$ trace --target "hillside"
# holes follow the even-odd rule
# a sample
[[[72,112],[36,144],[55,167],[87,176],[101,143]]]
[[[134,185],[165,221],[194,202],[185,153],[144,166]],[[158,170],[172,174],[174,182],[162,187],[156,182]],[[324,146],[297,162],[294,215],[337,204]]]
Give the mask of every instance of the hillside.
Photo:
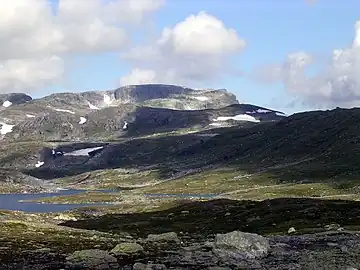
[[[138,168],[151,166],[162,170],[165,177],[172,174],[190,170],[220,166],[237,168],[250,173],[259,172],[273,173],[279,181],[325,181],[335,178],[356,178],[360,173],[356,164],[360,158],[357,143],[360,139],[360,135],[354,123],[360,120],[360,109],[338,109],[329,111],[319,111],[296,114],[282,120],[257,123],[245,123],[241,126],[214,129],[210,131],[179,135],[152,137],[109,142],[95,156],[84,155],[76,158],[69,154],[54,160],[50,158],[45,159],[45,164],[39,168],[27,167],[27,172],[36,177],[45,178],[53,178],[79,174],[96,170],[120,168]],[[84,149],[91,149],[100,145],[91,144],[80,146]],[[73,149],[64,152],[75,151],[74,144],[68,144]],[[61,150],[61,145],[56,148]]]

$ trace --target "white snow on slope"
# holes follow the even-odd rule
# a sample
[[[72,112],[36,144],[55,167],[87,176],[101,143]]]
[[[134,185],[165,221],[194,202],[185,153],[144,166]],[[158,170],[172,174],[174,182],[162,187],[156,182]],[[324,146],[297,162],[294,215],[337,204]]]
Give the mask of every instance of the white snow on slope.
[[[225,121],[229,120],[242,121],[256,122],[260,122],[260,120],[258,120],[252,116],[251,116],[244,114],[241,114],[237,115],[228,117],[222,116],[218,117],[215,119],[212,120],[215,121]]]
[[[104,147],[102,146],[99,147],[87,148],[77,150],[67,153],[64,154],[64,156],[88,156],[89,153],[96,150],[101,149]]]
[[[194,98],[200,101],[205,101],[209,100],[209,98],[205,96],[198,96],[194,97]]]
[[[258,109],[257,112],[260,113],[268,113],[273,111],[262,109]]]
[[[12,132],[12,130],[15,125],[12,125],[4,123],[0,123],[0,125],[2,125],[1,129],[0,130],[0,134],[4,135],[8,133]]]
[[[222,126],[222,124],[220,123],[211,123],[208,125],[215,126]]]
[[[26,116],[29,118],[33,118],[37,116],[35,116],[30,114],[26,114]]]
[[[38,161],[36,165],[35,163],[35,167],[39,168],[40,167],[45,164],[44,163],[43,161]]]
[[[97,109],[95,110],[100,109],[98,107],[92,104],[88,101],[87,102],[88,104],[90,109]]]
[[[111,103],[115,100],[107,94],[104,94],[103,99],[104,103],[107,105],[113,104]]]
[[[56,111],[62,112],[66,112],[71,114],[75,114],[75,112],[65,109],[62,109],[54,108],[48,105],[47,107],[51,108]]]
[[[283,116],[287,117],[287,115],[283,113],[277,112],[276,111],[276,115],[279,116]]]
[[[273,111],[262,109],[258,109],[254,111],[249,111],[245,113],[249,114],[262,113],[270,113]]]
[[[53,109],[56,111],[63,112],[67,112],[71,114],[75,114],[75,112],[69,110],[63,109]]]
[[[84,117],[80,117],[80,119],[79,124],[83,124],[86,123],[87,119]]]
[[[5,107],[10,107],[12,104],[13,103],[7,100],[3,102],[2,106]]]
[[[128,127],[128,123],[129,122],[125,121],[123,126],[123,130],[126,130]]]

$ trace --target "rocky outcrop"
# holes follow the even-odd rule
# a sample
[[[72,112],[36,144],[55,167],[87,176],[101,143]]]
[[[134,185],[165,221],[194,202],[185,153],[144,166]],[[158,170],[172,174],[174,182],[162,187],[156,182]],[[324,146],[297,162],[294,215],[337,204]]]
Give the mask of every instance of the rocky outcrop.
[[[160,250],[149,246],[136,252],[137,256],[132,256],[136,253],[130,252],[113,253],[106,250],[94,249],[78,250],[67,256],[51,252],[51,257],[49,251],[43,250],[38,250],[35,256],[30,256],[23,258],[21,263],[16,263],[14,267],[30,266],[26,269],[51,269],[45,267],[57,266],[56,269],[81,270],[89,269],[98,270],[111,270],[126,269],[149,270],[154,269],[158,270],[175,269],[206,269],[217,270],[240,269],[278,270],[299,269],[337,269],[352,270],[357,269],[360,262],[360,256],[358,250],[360,242],[356,234],[349,232],[334,232],[322,234],[312,234],[297,236],[275,236],[265,237],[255,234],[249,234],[238,231],[234,231],[221,235],[216,235],[216,242],[203,242],[193,241],[180,247],[168,246],[162,246]],[[10,262],[1,265],[2,269],[13,269]],[[138,245],[131,243],[123,243],[119,245],[137,247]],[[131,255],[124,257],[125,253]]]
[[[3,108],[9,107],[13,105],[17,105],[22,104],[28,102],[32,100],[32,97],[24,93],[10,93],[8,94],[0,94],[0,106],[2,105]]]
[[[109,269],[110,270],[115,270],[119,269],[119,265],[116,258],[112,256],[106,251],[97,249],[91,250],[83,250],[74,252],[74,253],[66,258],[66,268],[75,270],[82,269],[105,270]]]
[[[238,104],[238,102],[235,95],[223,89],[215,90],[196,90],[173,85],[151,84],[139,85],[125,86],[115,90],[114,95],[115,99],[125,103],[142,103],[146,106],[184,110],[197,110],[215,108],[219,108],[233,104]]]

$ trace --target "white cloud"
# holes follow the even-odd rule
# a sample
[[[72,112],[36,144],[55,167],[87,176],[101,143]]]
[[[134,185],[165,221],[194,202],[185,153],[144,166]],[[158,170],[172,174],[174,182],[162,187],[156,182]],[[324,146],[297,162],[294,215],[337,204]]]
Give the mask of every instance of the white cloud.
[[[123,77],[119,82],[123,83],[130,80],[134,83],[139,83],[146,78],[149,82],[156,83],[189,84],[195,86],[200,83],[206,83],[220,78],[224,75],[232,71],[229,62],[230,57],[242,51],[245,46],[245,41],[241,39],[233,29],[226,27],[222,21],[215,17],[204,12],[200,12],[196,15],[191,15],[181,22],[171,27],[165,28],[157,40],[152,45],[136,47],[121,55],[122,59],[131,62],[134,69],[131,74]]]
[[[161,37],[158,41],[159,46],[168,47],[168,49],[177,54],[186,56],[190,55],[201,56],[224,54],[235,52],[244,47],[245,43],[243,40],[239,39],[235,30],[225,28],[224,23],[215,17],[201,11],[198,15],[192,15],[188,17],[183,21],[177,24],[172,28],[165,28],[162,33]]]
[[[328,60],[323,63],[319,63],[314,57],[304,52],[295,53],[288,56],[286,60],[283,64],[270,65],[256,71],[256,77],[264,82],[280,82],[284,83],[285,89],[299,101],[314,108],[332,108],[337,106],[346,107],[360,106],[360,21],[355,23],[355,35],[352,44],[347,48],[333,50],[332,55]],[[313,64],[318,64],[322,69],[311,76],[309,76],[308,68]]]
[[[32,59],[11,59],[0,62],[0,88],[1,92],[5,92],[4,90],[10,89],[6,92],[13,92],[30,91],[39,87],[43,87],[50,83],[55,82],[61,78],[64,71],[64,64],[62,59],[57,56],[49,56],[51,57]]]
[[[136,68],[132,70],[130,74],[127,75],[122,77],[120,80],[120,84],[123,85],[145,84],[151,83],[155,80],[156,76],[156,75],[155,71],[151,70],[141,69]]]
[[[60,0],[54,15],[53,8],[49,0],[12,0],[0,2],[0,40],[1,44],[0,57],[0,92],[26,91],[30,92],[55,82],[62,78],[64,71],[64,60],[67,56],[82,53],[98,53],[110,51],[118,51],[130,42],[129,34],[125,31],[132,25],[141,23],[146,17],[164,4],[164,0],[113,0],[105,2],[101,0]]]

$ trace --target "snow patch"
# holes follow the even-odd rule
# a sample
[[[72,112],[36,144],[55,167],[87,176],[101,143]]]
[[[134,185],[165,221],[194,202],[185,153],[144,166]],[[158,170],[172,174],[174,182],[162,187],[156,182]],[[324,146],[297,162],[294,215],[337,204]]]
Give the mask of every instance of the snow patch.
[[[249,111],[245,113],[249,114],[262,113],[269,113],[274,112],[269,110],[263,109],[258,109],[254,111]]]
[[[222,126],[222,124],[220,123],[211,123],[208,125],[213,126]]]
[[[98,110],[99,108],[96,106],[92,104],[88,101],[87,102],[90,109],[94,109]]]
[[[84,117],[80,117],[80,119],[79,124],[83,124],[86,123],[87,119]]]
[[[75,114],[75,112],[65,109],[62,109],[54,108],[48,105],[47,107],[54,109],[56,111],[62,112],[66,112],[71,114]]]
[[[69,110],[63,109],[53,109],[56,111],[62,112],[66,112],[71,114],[75,114],[75,112]]]
[[[122,129],[125,130],[128,128],[128,123],[125,121]]]
[[[209,100],[209,98],[205,96],[196,96],[198,97],[193,97],[196,99],[200,101],[205,101]]]
[[[10,107],[12,104],[13,103],[7,100],[3,102],[2,106],[5,107]]]
[[[283,113],[279,112],[276,112],[277,117],[278,116],[282,116],[287,117],[287,115]]]
[[[225,121],[229,120],[242,121],[256,122],[260,122],[260,120],[258,120],[252,116],[245,114],[241,114],[237,115],[228,117],[222,116],[218,117],[215,119],[212,120],[215,121]]]
[[[35,167],[39,168],[40,167],[44,165],[44,162],[42,161],[38,161],[36,165],[35,163]]]
[[[64,156],[88,156],[90,152],[101,149],[104,147],[102,146],[99,147],[87,148],[77,150],[67,153],[64,154]]]
[[[0,134],[4,135],[8,133],[12,132],[12,130],[15,125],[12,125],[4,123],[0,123],[0,125],[2,125],[1,129],[0,130]]]
[[[112,104],[112,103],[114,100],[115,99],[111,97],[107,94],[104,94],[103,99],[103,100],[106,105],[108,105]]]
[[[31,118],[37,117],[35,116],[30,114],[26,114],[26,117]]]
[[[260,113],[268,113],[273,111],[262,109],[258,109],[257,112]]]

